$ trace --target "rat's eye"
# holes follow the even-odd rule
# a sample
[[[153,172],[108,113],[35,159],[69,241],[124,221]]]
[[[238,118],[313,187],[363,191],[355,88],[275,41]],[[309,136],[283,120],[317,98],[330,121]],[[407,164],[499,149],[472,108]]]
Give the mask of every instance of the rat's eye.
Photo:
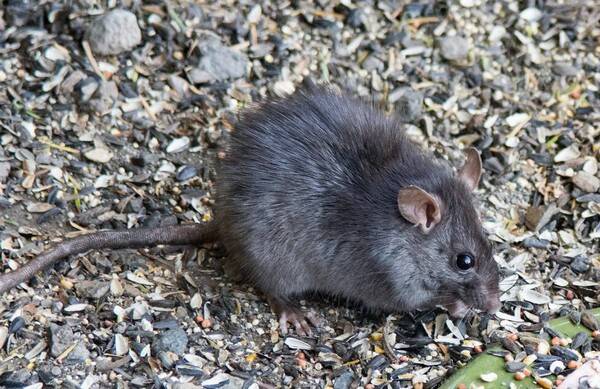
[[[475,260],[473,256],[469,253],[461,253],[456,256],[456,263],[458,268],[462,270],[468,270],[473,267],[474,267],[475,263]]]

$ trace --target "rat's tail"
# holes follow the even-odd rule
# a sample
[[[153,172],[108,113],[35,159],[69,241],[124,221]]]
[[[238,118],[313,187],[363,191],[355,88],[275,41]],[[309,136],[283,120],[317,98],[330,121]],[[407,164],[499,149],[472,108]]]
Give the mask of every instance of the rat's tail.
[[[139,248],[161,245],[197,245],[211,242],[217,239],[217,233],[216,222],[204,224],[194,224],[148,228],[114,231],[101,231],[77,237],[64,241],[51,250],[40,255],[31,261],[14,271],[0,275],[0,294],[5,292],[34,276],[37,272],[68,256],[82,253],[95,249],[108,249]]]

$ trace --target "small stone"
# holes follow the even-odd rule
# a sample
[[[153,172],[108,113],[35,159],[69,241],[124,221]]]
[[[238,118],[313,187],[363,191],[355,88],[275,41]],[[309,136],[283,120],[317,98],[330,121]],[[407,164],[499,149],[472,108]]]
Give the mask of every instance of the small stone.
[[[104,114],[108,112],[113,106],[118,98],[118,89],[116,83],[113,81],[103,81],[101,83],[91,99],[89,101],[89,105],[92,110],[100,114]]]
[[[67,361],[75,363],[80,363],[84,362],[90,358],[90,351],[86,347],[83,341],[78,341],[76,346],[71,351],[68,355],[66,359]]]
[[[169,84],[175,91],[180,99],[190,96],[190,86],[188,82],[184,79],[178,76],[174,75],[170,75],[168,79]]]
[[[88,29],[86,37],[90,44],[91,49],[96,53],[102,55],[115,55],[132,49],[136,46],[141,43],[142,37],[141,31],[138,25],[136,16],[132,12],[122,9],[115,9],[104,14],[93,21]]]
[[[101,148],[94,148],[84,153],[84,156],[88,159],[94,162],[102,163],[106,163],[110,161],[113,157],[113,153],[107,149]]]
[[[390,102],[394,103],[396,104],[396,108],[402,120],[408,122],[415,122],[420,119],[422,115],[423,99],[424,98],[423,93],[415,91],[411,88],[401,88],[390,95]]]
[[[573,77],[577,75],[578,73],[578,69],[571,64],[569,63],[562,62],[560,63],[556,63],[552,68],[553,72],[560,76],[568,76]]]
[[[196,84],[213,82],[239,78],[246,75],[248,63],[248,58],[242,53],[226,46],[213,39],[205,42],[199,46],[201,57],[197,66],[190,71],[189,76],[192,82]]]
[[[363,69],[364,69],[370,72],[372,71],[376,71],[380,72],[384,70],[385,66],[385,64],[378,58],[374,55],[369,55],[362,64]]]
[[[75,335],[70,327],[66,325],[62,326],[52,323],[49,328],[50,340],[50,351],[52,356],[57,357],[62,354],[65,350],[71,346],[78,340],[78,336]]]
[[[575,272],[578,273],[583,273],[587,272],[590,267],[590,262],[589,258],[583,255],[577,255],[570,264],[571,269]]]
[[[353,370],[348,369],[345,371],[336,378],[334,382],[334,389],[349,389],[354,379],[354,375],[352,371]]]
[[[0,183],[4,183],[9,175],[11,170],[11,166],[10,163],[6,162],[0,162]]]
[[[441,54],[445,59],[452,61],[456,61],[461,60],[466,58],[468,54],[470,46],[468,40],[461,36],[446,36],[439,41],[439,45]]]
[[[156,339],[153,345],[153,349],[154,349],[156,353],[163,351],[164,352],[172,352],[180,356],[184,354],[186,350],[188,341],[188,337],[184,330],[178,327],[179,328],[170,329],[161,333]]]
[[[77,95],[80,103],[85,103],[89,101],[92,97],[98,88],[99,84],[97,80],[93,77],[89,77],[79,82],[76,86]]]
[[[82,297],[95,299],[99,299],[108,293],[110,286],[108,282],[95,280],[86,280],[75,283],[75,288],[78,294]]]
[[[583,191],[587,193],[592,193],[597,192],[600,188],[600,179],[593,175],[583,171],[579,171],[572,179],[573,183],[579,188]]]

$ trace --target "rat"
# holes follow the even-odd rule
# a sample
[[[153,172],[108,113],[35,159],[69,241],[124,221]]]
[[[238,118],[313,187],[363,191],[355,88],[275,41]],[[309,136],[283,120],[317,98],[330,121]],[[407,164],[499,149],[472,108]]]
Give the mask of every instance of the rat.
[[[213,221],[164,227],[95,232],[65,241],[14,271],[0,275],[0,293],[26,281],[39,271],[70,255],[101,249],[139,248],[160,245],[197,245],[219,241],[226,249],[225,269],[237,279],[249,282],[265,294],[270,305],[279,318],[280,331],[287,335],[290,323],[297,333],[307,335],[320,321],[313,312],[303,313],[297,302],[299,297],[312,291],[356,301],[373,311],[408,312],[441,306],[457,319],[472,310],[494,313],[499,310],[499,270],[476,208],[474,194],[482,173],[481,154],[474,148],[465,149],[465,163],[457,169],[423,149],[406,135],[400,116],[386,114],[374,105],[331,85],[315,83],[307,79],[291,95],[268,98],[243,111],[230,136],[227,152],[217,165],[216,198]]]

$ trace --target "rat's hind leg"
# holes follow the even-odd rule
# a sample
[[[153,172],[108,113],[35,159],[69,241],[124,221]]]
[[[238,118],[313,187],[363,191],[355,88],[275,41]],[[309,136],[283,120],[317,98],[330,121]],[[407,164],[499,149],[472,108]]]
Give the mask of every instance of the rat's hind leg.
[[[312,336],[312,331],[309,323],[316,328],[320,327],[322,323],[321,321],[314,311],[303,312],[298,305],[285,298],[268,297],[268,301],[272,309],[279,318],[280,331],[283,335],[287,335],[288,331],[288,324],[293,325],[297,334],[303,336]]]

